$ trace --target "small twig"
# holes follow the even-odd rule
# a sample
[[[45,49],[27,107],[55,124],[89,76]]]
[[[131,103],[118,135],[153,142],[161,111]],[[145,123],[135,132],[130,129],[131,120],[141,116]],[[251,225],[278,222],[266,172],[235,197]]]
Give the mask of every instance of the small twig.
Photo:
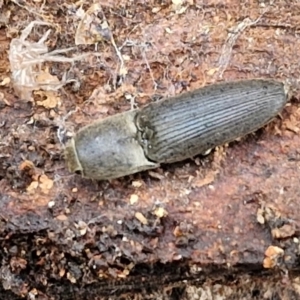
[[[100,4],[99,6],[100,8],[102,13],[105,24],[109,29],[111,34],[110,35],[110,40],[115,50],[120,62],[120,65],[118,74],[122,76],[123,74],[124,76],[124,61],[121,53],[115,42],[112,32],[109,27],[109,25],[107,19],[101,6]],[[114,83],[116,89],[116,77]]]
[[[219,59],[218,66],[218,72],[215,73],[215,79],[220,78],[222,78],[224,72],[227,68],[231,58],[232,54],[232,50],[237,40],[246,28],[254,25],[259,22],[262,17],[269,9],[270,8],[266,8],[263,12],[255,21],[253,21],[249,18],[245,18],[242,22],[238,24],[233,28],[229,31],[227,39],[223,46],[221,54]]]
[[[157,86],[158,86],[156,82],[151,68],[147,59],[146,54],[144,49],[144,47],[142,52],[141,50],[142,55],[148,69],[152,80],[154,84],[154,88],[155,92],[157,90]]]
[[[152,80],[154,84],[154,89],[157,90],[157,86],[158,86],[156,82],[151,68],[147,58],[145,48],[146,48],[145,43],[140,44],[142,43],[135,42],[131,40],[126,40],[122,45],[120,48],[121,49],[125,46],[131,47],[135,46],[139,48],[141,54],[146,64],[147,68],[148,69]]]

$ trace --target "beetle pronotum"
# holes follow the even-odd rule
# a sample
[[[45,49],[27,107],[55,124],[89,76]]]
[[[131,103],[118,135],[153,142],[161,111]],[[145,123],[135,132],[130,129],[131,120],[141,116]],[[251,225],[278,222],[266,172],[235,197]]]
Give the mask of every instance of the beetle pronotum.
[[[287,100],[287,89],[283,83],[271,80],[253,79],[211,85],[173,97],[152,103],[143,108],[129,111],[112,116],[83,127],[68,143],[65,150],[65,155],[68,167],[71,172],[80,173],[83,177],[98,179],[111,179],[158,167],[162,163],[171,163],[193,157],[217,146],[234,140],[256,130],[266,124],[281,111]]]

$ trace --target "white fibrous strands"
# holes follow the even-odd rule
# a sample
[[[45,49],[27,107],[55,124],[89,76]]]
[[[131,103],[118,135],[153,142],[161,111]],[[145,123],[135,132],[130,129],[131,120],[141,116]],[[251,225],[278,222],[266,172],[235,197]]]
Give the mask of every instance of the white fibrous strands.
[[[71,48],[56,50],[49,52],[47,45],[45,43],[51,31],[50,29],[44,34],[38,42],[27,41],[27,39],[32,30],[35,25],[51,25],[50,23],[39,21],[33,21],[23,30],[20,37],[11,40],[9,52],[9,58],[12,75],[13,86],[17,95],[24,100],[31,100],[32,91],[41,89],[44,90],[57,90],[67,83],[75,80],[69,80],[66,78],[66,74],[63,74],[61,82],[54,76],[41,76],[44,71],[42,69],[42,64],[49,61],[56,62],[64,62],[73,63],[75,61],[87,56],[86,54],[70,58],[62,55],[73,49]]]

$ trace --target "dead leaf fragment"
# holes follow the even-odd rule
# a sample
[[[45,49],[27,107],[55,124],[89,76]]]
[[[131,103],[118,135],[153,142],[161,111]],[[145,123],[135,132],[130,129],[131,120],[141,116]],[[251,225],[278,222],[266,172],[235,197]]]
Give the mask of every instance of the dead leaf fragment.
[[[38,181],[32,181],[28,187],[26,188],[28,189],[26,189],[29,194],[33,194],[35,192],[39,185]]]
[[[130,196],[130,204],[132,205],[138,202],[139,197],[137,196],[139,195],[133,194]]]
[[[71,283],[75,284],[76,283],[76,279],[69,271],[67,274],[67,278]]]
[[[40,184],[39,186],[44,193],[48,193],[49,191],[53,186],[53,184],[54,184],[52,179],[50,179],[45,175],[41,175],[39,179]]]
[[[168,213],[163,207],[159,207],[155,209],[153,213],[153,214],[159,218],[162,218],[167,216],[168,214]]]
[[[263,267],[268,269],[273,268],[276,266],[275,262],[271,259],[268,257],[264,259],[263,263]]]
[[[0,86],[5,86],[9,85],[9,84],[11,81],[9,77],[6,77],[0,82]]]
[[[295,234],[296,230],[295,227],[290,224],[286,224],[279,228],[276,228],[272,229],[271,234],[272,232],[272,237],[276,239],[282,239],[286,238],[291,237]]]
[[[207,71],[207,75],[212,76],[220,69],[218,68],[211,68],[211,69]]]
[[[263,209],[259,208],[257,211],[257,213],[256,218],[258,223],[262,225],[265,223],[264,214],[264,213]]]
[[[59,215],[55,218],[60,221],[64,221],[68,220],[68,217],[66,215],[63,214]]]
[[[275,246],[269,246],[265,252],[265,256],[266,256],[263,262],[264,269],[265,268],[273,268],[277,265],[278,259],[282,257],[284,253],[284,251],[282,248]]]
[[[140,181],[133,181],[132,184],[133,187],[137,188],[141,187],[143,183]]]
[[[272,258],[275,258],[284,253],[284,250],[282,248],[275,246],[271,246],[273,245],[269,246],[265,252],[265,256]]]
[[[60,85],[60,82],[57,76],[55,76],[49,73],[49,69],[47,68],[44,70],[42,70],[37,74],[36,79],[37,84],[41,85],[54,86]]]
[[[210,171],[204,178],[198,179],[200,178],[195,178],[192,183],[192,186],[195,187],[202,187],[211,184],[213,181],[214,183],[215,178],[219,171]]]
[[[65,274],[66,270],[64,269],[60,269],[59,274],[60,277],[63,277]]]
[[[34,166],[33,162],[28,160],[24,160],[19,166],[19,170],[22,171],[27,170],[34,169],[35,166]]]
[[[284,123],[285,127],[289,130],[297,134],[299,132],[299,128],[296,126],[297,122],[296,123],[295,117],[291,116],[291,120],[286,120]]]
[[[182,236],[183,234],[181,228],[178,226],[176,226],[173,232],[173,235],[176,237]]]
[[[143,225],[147,225],[148,223],[148,221],[142,213],[138,212],[136,212],[135,215],[136,219],[140,221]]]
[[[60,101],[60,99],[56,91],[37,91],[33,94],[38,95],[45,100],[37,101],[37,104],[44,107],[48,109],[55,108],[58,104]]]

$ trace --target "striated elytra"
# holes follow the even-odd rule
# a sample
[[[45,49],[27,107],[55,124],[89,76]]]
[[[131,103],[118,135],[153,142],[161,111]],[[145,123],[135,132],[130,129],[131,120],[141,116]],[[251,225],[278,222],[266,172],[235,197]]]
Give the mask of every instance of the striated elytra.
[[[286,103],[288,96],[287,89],[283,83],[271,80],[256,79],[222,83],[212,85],[153,103],[143,108],[125,112],[95,122],[81,129],[68,143],[65,150],[65,156],[69,171],[78,173],[85,177],[102,180],[115,178],[158,167],[160,163],[170,163],[180,161],[202,153],[217,146],[234,140],[256,130],[266,124],[280,112]]]

